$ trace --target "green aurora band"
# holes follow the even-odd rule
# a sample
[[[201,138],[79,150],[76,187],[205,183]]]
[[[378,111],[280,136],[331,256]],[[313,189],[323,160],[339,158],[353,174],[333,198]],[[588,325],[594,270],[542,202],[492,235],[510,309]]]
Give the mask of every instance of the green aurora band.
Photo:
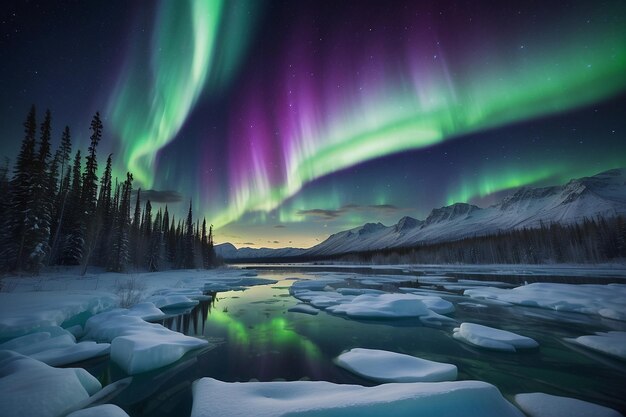
[[[186,0],[182,1],[161,1],[155,18],[154,29],[149,46],[144,38],[138,39],[131,52],[109,103],[109,113],[114,128],[122,143],[122,152],[125,166],[144,187],[151,187],[154,182],[154,168],[157,152],[173,140],[182,127],[203,92],[218,92],[228,85],[248,44],[253,25],[254,3],[246,0]]]
[[[285,128],[289,151],[283,156],[287,162],[284,183],[273,185],[267,178],[262,165],[251,154],[250,163],[241,165],[254,167],[249,176],[235,186],[230,205],[215,218],[214,224],[219,227],[235,221],[248,212],[268,212],[275,209],[299,192],[305,184],[336,171],[376,158],[404,151],[425,148],[468,134],[572,110],[618,94],[626,88],[626,30],[622,28],[617,37],[598,36],[588,47],[581,50],[578,44],[570,43],[552,51],[538,51],[535,56],[528,52],[527,60],[533,62],[532,67],[520,67],[515,61],[495,67],[478,65],[464,72],[465,79],[459,79],[453,85],[443,76],[448,72],[442,68],[433,76],[434,80],[429,86],[420,85],[419,81],[390,82],[377,92],[319,120],[305,115],[298,120],[296,129]],[[551,178],[567,179],[563,174],[580,174],[580,170],[567,169],[566,163],[560,166],[552,161],[540,167],[529,161],[530,168],[490,176],[491,180],[478,185],[464,184],[447,198],[448,203],[468,200],[506,189],[532,184]],[[599,169],[607,169],[615,166],[605,165]]]
[[[567,111],[591,104],[623,92],[626,87],[626,28],[618,19],[589,30],[572,27],[559,31],[549,31],[549,36],[535,47],[514,53],[501,50],[502,46],[468,44],[467,49],[473,51],[471,59],[427,62],[413,62],[410,54],[420,55],[420,51],[408,51],[404,64],[373,80],[359,79],[371,88],[361,94],[353,83],[340,98],[327,98],[324,103],[316,103],[311,91],[329,91],[323,81],[299,81],[288,87],[293,93],[294,113],[280,109],[263,109],[258,117],[274,121],[269,129],[254,132],[260,143],[271,143],[276,130],[280,131],[279,155],[274,159],[260,157],[256,148],[246,146],[250,139],[236,129],[227,140],[241,154],[228,179],[229,201],[221,210],[208,213],[215,227],[219,228],[239,219],[246,213],[270,212],[298,194],[306,184],[324,176],[369,160],[404,151],[426,148],[465,135]],[[189,0],[184,2],[161,2],[157,17],[149,57],[137,52],[128,63],[110,101],[109,113],[115,129],[121,140],[124,163],[143,187],[151,187],[155,181],[156,153],[175,138],[204,91],[209,93],[223,90],[237,67],[250,40],[250,14],[232,10],[232,3],[219,0]],[[532,165],[530,169],[511,169],[502,173],[488,172],[489,181],[465,182],[450,192],[446,202],[466,201],[500,191],[580,172],[563,163],[546,162],[543,166]],[[277,180],[268,174],[277,159],[282,166],[282,178]],[[284,221],[303,217],[284,214]],[[249,101],[258,108],[263,98]],[[288,88],[286,78],[278,95]],[[601,169],[612,167],[595,164]]]

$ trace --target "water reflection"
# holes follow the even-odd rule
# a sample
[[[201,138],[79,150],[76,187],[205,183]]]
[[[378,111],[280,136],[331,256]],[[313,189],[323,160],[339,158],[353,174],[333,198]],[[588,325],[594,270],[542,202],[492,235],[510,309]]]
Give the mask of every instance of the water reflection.
[[[322,312],[315,316],[287,311],[299,301],[289,295],[289,288],[295,280],[316,278],[292,271],[264,272],[259,276],[278,280],[277,284],[252,287],[244,291],[231,291],[212,294],[212,300],[203,302],[193,309],[171,312],[161,323],[174,330],[210,340],[210,349],[191,352],[174,365],[137,376],[127,391],[116,400],[132,417],[189,415],[191,405],[191,382],[205,375],[225,381],[313,379],[341,383],[374,384],[335,366],[332,359],[343,351],[355,347],[390,350],[437,361],[453,363],[459,367],[459,379],[478,379],[494,384],[508,397],[521,392],[541,392],[579,398],[612,407],[622,411],[626,410],[624,386],[624,363],[568,345],[563,339],[606,329],[625,330],[625,323],[585,315],[519,306],[504,306],[480,300],[481,308],[473,306],[476,301],[463,296],[460,288],[444,288],[446,284],[468,285],[477,283],[465,281],[468,277],[453,277],[437,283],[427,276],[406,276],[407,280],[396,285],[424,289],[445,289],[439,295],[456,305],[456,311],[449,316],[460,322],[470,321],[517,332],[535,339],[541,344],[537,351],[515,354],[485,351],[458,342],[452,338],[450,328],[435,329],[423,326],[417,320],[405,321],[371,322],[352,320]],[[343,287],[369,287],[357,279],[349,279]],[[111,380],[125,377],[111,365]],[[509,281],[503,276],[489,276],[488,280]],[[359,275],[352,272],[341,277]]]

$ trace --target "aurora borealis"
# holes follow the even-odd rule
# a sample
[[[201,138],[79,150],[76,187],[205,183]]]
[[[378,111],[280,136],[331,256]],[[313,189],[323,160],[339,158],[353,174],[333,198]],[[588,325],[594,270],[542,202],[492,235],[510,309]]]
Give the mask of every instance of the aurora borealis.
[[[310,246],[331,233],[369,221],[395,222],[404,215],[423,217],[433,208],[464,200],[485,205],[521,186],[557,183],[626,164],[626,124],[624,117],[626,78],[626,6],[618,0],[599,4],[577,1],[566,4],[465,2],[281,1],[164,0],[150,4],[114,1],[106,5],[48,4],[7,7],[2,62],[12,62],[20,68],[2,68],[2,135],[19,137],[22,117],[31,102],[58,110],[54,119],[80,132],[94,109],[103,109],[110,150],[116,155],[118,175],[130,169],[143,189],[175,190],[217,227],[217,239],[241,246]],[[25,36],[48,58],[46,63],[24,58],[26,52],[12,45]],[[3,139],[1,152],[11,156],[16,145]],[[39,13],[37,20],[22,18],[26,13]],[[180,215],[186,205],[173,203]],[[46,21],[54,15],[60,22]]]

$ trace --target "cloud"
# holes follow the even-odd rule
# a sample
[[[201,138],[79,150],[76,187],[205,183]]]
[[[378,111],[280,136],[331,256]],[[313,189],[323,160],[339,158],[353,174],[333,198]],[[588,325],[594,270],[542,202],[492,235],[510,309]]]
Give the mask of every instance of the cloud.
[[[141,190],[141,200],[145,202],[145,201],[149,200],[154,203],[174,203],[182,201],[183,199],[182,195],[179,192],[171,190],[166,190],[162,191],[158,190]],[[136,195],[136,192],[133,193]]]
[[[241,245],[252,246],[256,245],[255,243],[251,242],[242,242],[237,244]]]
[[[311,209],[307,210],[298,210],[296,214],[302,216],[318,217],[323,219],[330,220],[339,217],[344,213],[343,209],[336,210],[318,209]]]
[[[367,208],[386,212],[394,212],[400,210],[397,206],[389,204],[382,204],[380,205],[372,205],[366,206]]]
[[[286,228],[287,226],[280,224],[276,225],[275,224],[274,228]]]
[[[386,213],[390,213],[402,210],[394,205],[389,204],[371,205],[367,205],[347,204],[336,210],[328,209],[319,209],[317,208],[305,210],[297,210],[296,215],[304,216],[317,217],[324,220],[333,220],[349,212],[362,211],[374,211]]]

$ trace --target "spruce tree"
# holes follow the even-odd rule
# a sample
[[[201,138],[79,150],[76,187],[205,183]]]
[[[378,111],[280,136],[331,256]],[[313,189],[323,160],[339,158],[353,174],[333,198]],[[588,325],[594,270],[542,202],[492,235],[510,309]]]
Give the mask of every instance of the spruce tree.
[[[185,228],[185,233],[183,241],[184,254],[183,257],[183,269],[192,269],[195,267],[194,260],[195,257],[194,252],[194,240],[193,225],[192,208],[192,204],[190,200],[190,204],[187,218]]]
[[[163,237],[162,226],[163,228],[162,213],[160,209],[157,213],[154,224],[152,226],[150,237],[147,264],[148,270],[152,272],[160,270],[162,261],[163,249]]]
[[[206,225],[206,219],[204,218],[202,223],[201,240],[201,244],[202,264],[203,268],[208,269],[209,267],[209,262],[208,241]]]
[[[138,189],[137,194],[134,211],[133,218],[130,230],[130,255],[132,259],[133,264],[137,269],[141,264],[141,256],[142,252],[141,237],[141,189]]]
[[[140,255],[142,263],[147,267],[149,263],[148,261],[151,256],[150,252],[151,248],[152,220],[152,207],[149,199],[146,202],[145,208],[142,219],[141,232],[140,241],[142,250]]]
[[[76,153],[72,169],[72,182],[67,196],[66,211],[63,244],[62,263],[66,265],[78,265],[81,261],[83,256],[84,236],[84,229],[82,203],[81,195],[82,189],[82,178],[81,153],[79,149]]]
[[[209,230],[207,249],[208,255],[208,267],[211,268],[215,267],[218,265],[217,256],[214,248],[213,233],[213,225],[210,225]]]
[[[133,178],[132,174],[127,173],[127,178],[122,187],[121,197],[119,197],[120,202],[115,221],[111,259],[109,263],[109,270],[119,272],[121,272],[125,270],[129,260],[129,243],[130,221],[130,204]]]
[[[104,265],[110,245],[110,241],[113,227],[113,212],[112,189],[112,155],[110,154],[107,159],[106,166],[101,181],[97,205],[97,215],[100,219],[101,229],[100,237],[97,242],[96,249],[97,256],[94,263],[98,265]]]
[[[56,178],[52,178],[49,169],[49,160],[51,156],[51,112],[47,110],[41,126],[39,148],[36,158],[31,186],[33,202],[29,211],[28,222],[29,227],[25,232],[29,254],[26,260],[27,269],[33,273],[38,273],[49,253],[50,227],[53,198],[52,194],[56,188]]]
[[[97,207],[97,192],[98,186],[96,148],[102,137],[102,124],[98,111],[93,118],[90,127],[92,133],[90,137],[90,143],[86,160],[81,201],[83,221],[85,226],[85,244],[82,263],[83,263],[82,275],[86,272],[86,268],[97,245],[99,239],[102,226],[102,219],[96,211]]]
[[[88,149],[88,154],[86,158],[85,170],[84,175],[82,196],[84,213],[86,217],[89,218],[95,214],[97,202],[97,188],[98,186],[96,149],[102,135],[102,123],[98,112],[93,117],[90,127],[92,131],[90,138],[90,145]]]
[[[4,164],[0,168],[0,196],[5,196],[2,198],[0,198],[0,226],[4,226],[9,211],[10,205],[10,193],[9,170],[9,159],[5,158]],[[4,252],[3,251],[3,243],[4,245],[3,231],[0,231],[0,253]],[[3,267],[0,265],[0,269]]]
[[[7,197],[9,196],[9,188],[10,190],[9,181],[9,159],[5,157],[3,165],[0,166],[0,195]],[[5,212],[8,207],[7,202],[5,197],[0,200],[0,220],[5,219]]]
[[[60,144],[58,149],[60,169],[60,177],[64,178],[66,174],[66,169],[70,170],[69,169],[69,163],[71,155],[72,150],[70,129],[69,126],[65,126],[62,136]]]
[[[49,265],[55,264],[59,262],[59,248],[63,246],[63,238],[67,229],[67,222],[66,218],[67,208],[67,199],[70,188],[72,170],[71,165],[68,161],[64,166],[65,171],[60,180],[59,190],[56,195],[52,216],[53,220],[52,223],[54,227],[51,231],[51,250],[49,260]],[[63,144],[59,150],[60,161],[65,157],[62,148]],[[67,140],[69,140],[69,128],[66,127],[68,134]],[[71,144],[69,149],[71,152]]]
[[[24,123],[25,133],[15,165],[13,178],[10,182],[10,201],[2,229],[2,241],[0,259],[3,268],[8,270],[21,269],[24,265],[24,258],[25,248],[29,245],[26,241],[26,232],[31,226],[29,222],[31,218],[29,214],[33,202],[32,187],[35,170],[35,152],[37,124],[35,107],[32,106]]]

